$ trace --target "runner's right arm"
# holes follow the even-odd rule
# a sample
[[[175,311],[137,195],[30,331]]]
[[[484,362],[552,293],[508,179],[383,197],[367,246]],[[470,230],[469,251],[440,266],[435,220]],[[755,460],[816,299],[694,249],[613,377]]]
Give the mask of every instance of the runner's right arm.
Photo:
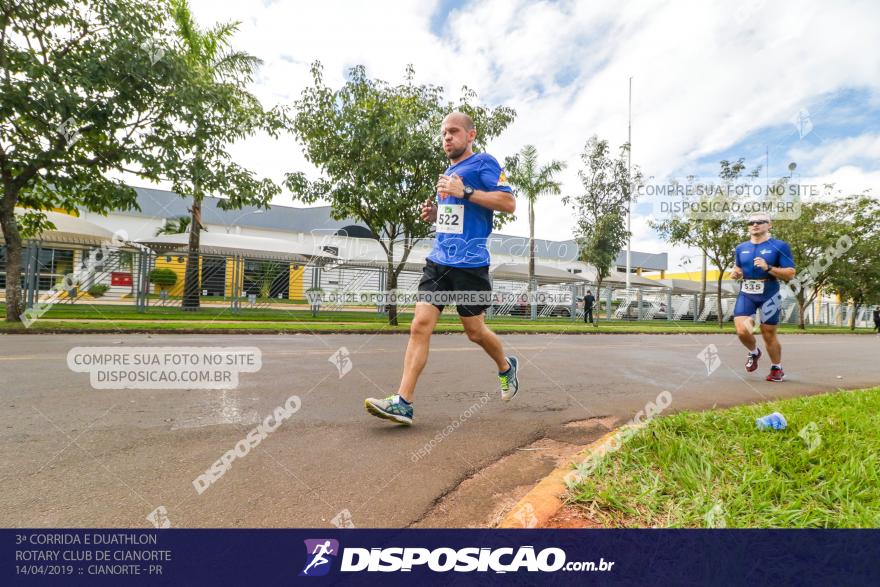
[[[743,273],[741,268],[739,265],[737,253],[735,248],[734,253],[734,266],[729,275],[730,275],[731,279],[737,280],[742,278]]]
[[[420,216],[421,220],[427,222],[432,223],[436,222],[437,214],[437,209],[436,200],[429,199],[422,203]]]

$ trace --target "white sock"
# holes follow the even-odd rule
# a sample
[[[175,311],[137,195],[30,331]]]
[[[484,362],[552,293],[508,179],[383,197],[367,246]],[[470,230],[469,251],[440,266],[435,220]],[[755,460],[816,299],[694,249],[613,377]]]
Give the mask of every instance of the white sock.
[[[771,367],[772,368],[780,369],[781,371],[782,367],[781,364],[772,364]]]
[[[761,352],[757,346],[754,350],[749,351],[749,352],[752,356],[756,356]]]

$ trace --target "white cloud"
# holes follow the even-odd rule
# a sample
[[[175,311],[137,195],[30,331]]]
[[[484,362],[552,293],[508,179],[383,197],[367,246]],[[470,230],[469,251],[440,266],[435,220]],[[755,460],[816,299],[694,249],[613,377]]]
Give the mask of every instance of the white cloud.
[[[856,162],[863,162],[867,164],[876,164],[880,159],[880,133],[868,132],[860,135],[829,141],[825,141],[817,145],[809,144],[801,144],[790,150],[789,154],[792,160],[797,162],[799,167],[810,169],[812,174],[830,174],[842,167],[851,165]]]
[[[563,177],[566,194],[581,190],[576,173],[585,139],[596,132],[616,146],[627,140],[627,79],[633,75],[633,158],[648,174],[663,175],[693,164],[699,158],[730,147],[761,128],[788,123],[801,107],[820,97],[851,87],[865,90],[869,104],[877,105],[880,92],[880,39],[874,30],[880,18],[880,5],[870,3],[830,4],[816,0],[792,4],[755,0],[739,4],[723,2],[666,2],[618,4],[574,1],[538,2],[495,0],[469,3],[450,14],[439,37],[429,29],[436,2],[276,2],[193,0],[194,13],[203,25],[233,19],[244,21],[235,44],[266,61],[254,88],[265,104],[290,103],[310,81],[309,64],[318,58],[325,65],[325,80],[333,86],[343,83],[346,67],[363,63],[371,76],[398,82],[408,62],[415,65],[418,81],[438,84],[455,93],[465,84],[477,90],[484,102],[510,105],[518,111],[517,121],[489,149],[501,160],[527,143],[535,143],[542,159],[557,158],[570,162]],[[275,180],[291,169],[314,173],[291,136],[277,141],[253,137],[232,150],[242,163]],[[855,178],[858,167],[843,172],[865,148],[876,156],[879,135],[861,135],[814,150],[804,147],[792,155],[802,169],[811,160],[824,173]],[[546,199],[538,205],[536,236],[557,239],[570,237],[574,221],[557,199]],[[639,247],[666,248],[636,219]],[[505,232],[527,235],[526,211]],[[290,204],[289,195],[277,201]]]

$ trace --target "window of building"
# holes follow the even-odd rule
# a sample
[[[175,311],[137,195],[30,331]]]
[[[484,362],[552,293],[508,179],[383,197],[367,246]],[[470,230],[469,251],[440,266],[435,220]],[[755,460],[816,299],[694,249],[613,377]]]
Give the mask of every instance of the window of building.
[[[38,259],[38,267],[39,273],[38,286],[40,290],[50,290],[61,284],[65,276],[74,272],[73,261],[74,251],[66,249],[54,249],[48,248],[39,250]],[[6,257],[6,247],[2,246],[0,250],[0,287],[6,288],[6,272],[7,268]],[[22,253],[22,283],[30,261],[30,252],[27,248]]]

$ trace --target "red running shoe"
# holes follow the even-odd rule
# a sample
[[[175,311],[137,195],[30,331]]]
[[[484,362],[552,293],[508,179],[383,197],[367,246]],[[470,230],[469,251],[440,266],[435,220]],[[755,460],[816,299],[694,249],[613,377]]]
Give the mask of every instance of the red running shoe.
[[[784,381],[784,374],[783,369],[776,367],[771,367],[771,371],[766,378],[767,381],[776,382],[780,382]]]
[[[745,366],[746,372],[752,372],[756,370],[758,366],[758,359],[763,355],[758,347],[757,351],[758,351],[757,355],[753,355],[752,353],[749,353]]]

